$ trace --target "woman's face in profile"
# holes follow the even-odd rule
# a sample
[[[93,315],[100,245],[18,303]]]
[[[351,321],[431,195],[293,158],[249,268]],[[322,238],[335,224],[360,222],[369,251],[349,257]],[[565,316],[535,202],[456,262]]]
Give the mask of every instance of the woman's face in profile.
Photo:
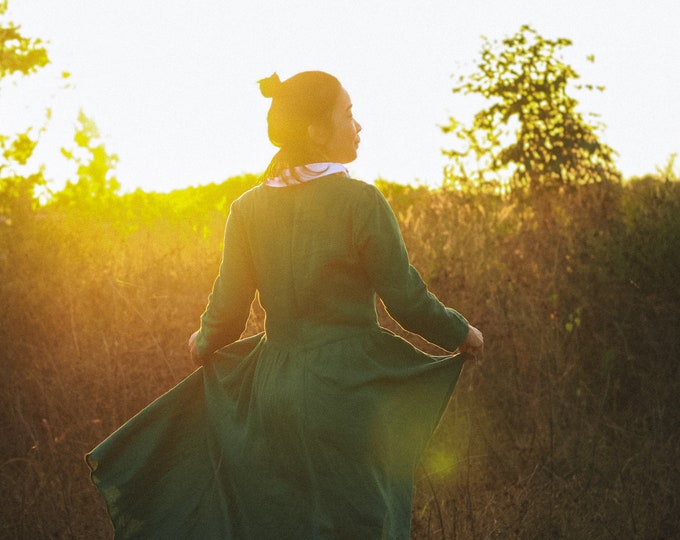
[[[362,129],[360,124],[354,118],[352,112],[352,104],[349,95],[345,89],[341,88],[339,96],[332,111],[330,123],[325,130],[325,142],[321,145],[325,155],[327,156],[328,161],[341,163],[345,164],[354,161],[357,156],[357,151],[360,141],[359,133]]]

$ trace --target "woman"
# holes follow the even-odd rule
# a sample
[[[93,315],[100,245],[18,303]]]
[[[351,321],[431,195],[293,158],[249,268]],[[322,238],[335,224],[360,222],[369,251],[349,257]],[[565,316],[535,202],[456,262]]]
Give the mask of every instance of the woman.
[[[276,75],[260,82],[262,94],[273,99],[268,116],[268,137],[279,148],[260,184],[233,203],[225,231],[223,259],[199,329],[189,340],[191,355],[204,366],[140,413],[88,455],[94,481],[107,500],[116,531],[121,537],[157,538],[334,539],[409,538],[414,468],[457,382],[464,355],[430,357],[378,325],[375,305],[376,294],[399,324],[447,350],[474,353],[482,350],[482,334],[455,311],[439,303],[410,264],[398,226],[390,207],[375,187],[350,178],[343,165],[355,160],[361,127],[353,117],[350,97],[335,77],[322,72],[303,72],[281,83]],[[239,341],[256,291],[266,313],[265,332]]]

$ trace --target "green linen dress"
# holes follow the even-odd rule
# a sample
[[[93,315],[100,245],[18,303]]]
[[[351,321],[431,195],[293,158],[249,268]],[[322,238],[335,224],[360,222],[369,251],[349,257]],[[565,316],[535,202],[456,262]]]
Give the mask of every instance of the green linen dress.
[[[377,324],[376,294],[401,326],[452,352],[464,341],[469,325],[462,316],[436,299],[410,264],[394,214],[375,186],[337,174],[285,187],[257,186],[233,203],[227,222],[222,264],[201,323],[197,347],[205,365],[131,419],[86,456],[94,482],[106,501],[117,538],[266,539],[405,539],[409,537],[414,470],[456,384],[465,355],[429,356]],[[239,340],[256,291],[266,314],[264,333]]]

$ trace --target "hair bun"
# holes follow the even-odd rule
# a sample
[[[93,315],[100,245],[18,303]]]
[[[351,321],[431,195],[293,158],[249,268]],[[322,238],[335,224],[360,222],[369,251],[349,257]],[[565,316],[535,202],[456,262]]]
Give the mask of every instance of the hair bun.
[[[267,98],[274,98],[279,91],[282,83],[277,73],[273,73],[270,77],[258,81],[258,82],[262,95]]]

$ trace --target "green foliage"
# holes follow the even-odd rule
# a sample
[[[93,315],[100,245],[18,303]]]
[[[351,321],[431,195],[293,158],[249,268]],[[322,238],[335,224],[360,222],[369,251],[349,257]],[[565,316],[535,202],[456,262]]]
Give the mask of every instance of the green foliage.
[[[468,75],[461,75],[453,89],[453,93],[476,94],[490,101],[490,105],[475,115],[471,126],[465,126],[453,117],[442,129],[446,133],[451,133],[458,141],[456,148],[443,151],[452,160],[445,172],[445,182],[459,188],[471,182],[475,186],[496,191],[507,185],[512,189],[563,186],[618,180],[620,175],[613,164],[613,150],[598,140],[597,126],[588,123],[576,109],[578,102],[569,94],[570,82],[578,78],[578,74],[561,57],[558,51],[572,44],[568,39],[561,38],[554,40],[544,38],[526,24],[513,36],[498,42],[485,38],[476,71]]]
[[[30,130],[20,134],[13,140],[9,141],[9,145],[6,149],[4,145],[8,140],[6,137],[2,137],[3,152],[2,153],[4,159],[13,161],[19,165],[25,165],[30,158],[37,144],[37,139],[32,139],[30,136]]]
[[[677,153],[672,153],[669,157],[666,163],[663,167],[657,167],[657,172],[660,178],[665,181],[670,182],[680,182],[680,173],[676,169],[676,165]]]
[[[78,116],[78,122],[75,129],[74,140],[76,148],[72,150],[62,148],[62,154],[77,164],[77,178],[75,182],[69,180],[62,191],[55,195],[55,200],[58,204],[85,207],[97,207],[111,203],[120,189],[120,185],[116,178],[114,173],[118,158],[115,154],[109,154],[101,140],[99,132],[94,121],[81,110]]]
[[[32,137],[32,129],[28,128],[25,132],[12,136],[0,133],[0,226],[24,222],[30,215],[35,204],[35,187],[46,184],[42,167],[36,172],[25,172],[25,166],[32,155],[39,138]],[[11,23],[0,22],[0,82],[13,74],[26,75],[32,74],[49,63],[47,52],[39,39],[30,39],[21,35],[18,27]],[[0,15],[4,15],[7,9],[7,1],[0,1]]]
[[[25,167],[32,154],[39,139],[31,137],[31,128],[13,137],[14,138],[0,134],[0,226],[24,223],[29,218],[35,206],[35,187],[46,183],[42,166],[37,172],[25,173]]]
[[[47,52],[40,39],[25,38],[19,31],[19,27],[10,22],[4,23],[0,24],[0,80],[14,73],[25,75],[36,72],[40,68],[46,66],[49,62]],[[0,15],[4,15],[7,9],[7,0],[0,1]]]

